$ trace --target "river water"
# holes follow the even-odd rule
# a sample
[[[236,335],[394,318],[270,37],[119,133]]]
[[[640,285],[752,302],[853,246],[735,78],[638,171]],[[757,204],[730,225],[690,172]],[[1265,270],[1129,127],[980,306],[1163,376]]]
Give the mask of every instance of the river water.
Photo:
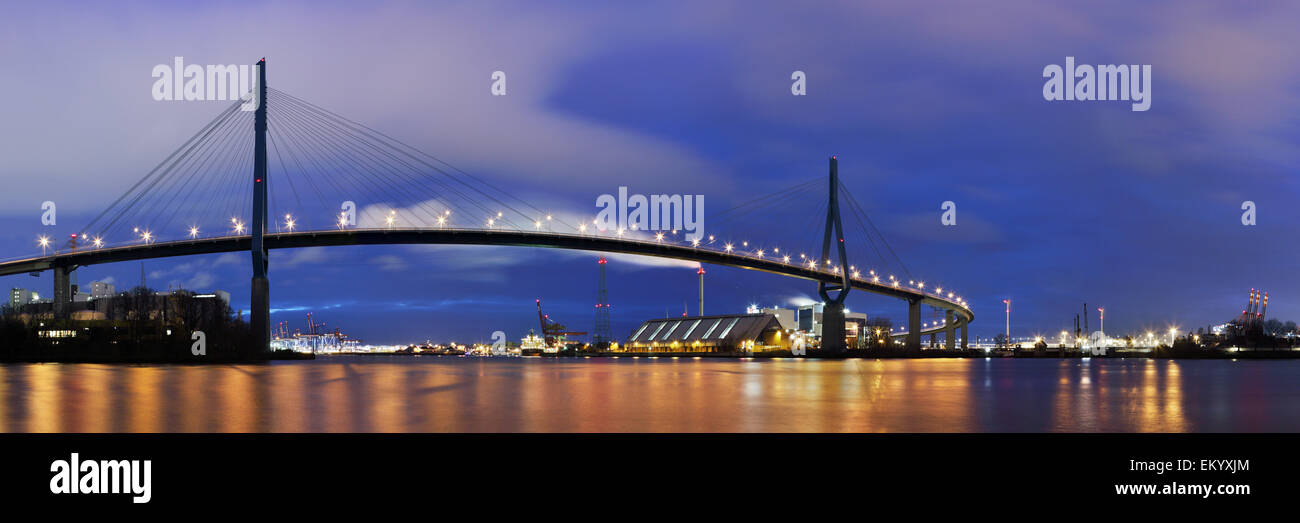
[[[418,356],[337,356],[264,365],[181,366],[177,365],[0,364],[0,432],[858,432],[1221,432],[1300,431],[1300,360],[1249,361],[1213,360],[1021,359],[759,360],[673,358],[507,359]]]

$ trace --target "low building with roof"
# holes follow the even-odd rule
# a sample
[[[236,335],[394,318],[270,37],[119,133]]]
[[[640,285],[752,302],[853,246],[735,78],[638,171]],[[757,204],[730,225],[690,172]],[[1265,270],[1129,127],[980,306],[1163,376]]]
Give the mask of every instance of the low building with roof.
[[[760,313],[665,318],[649,320],[634,329],[621,350],[627,352],[667,352],[734,353],[750,351],[789,350],[794,331],[783,328],[776,315]]]

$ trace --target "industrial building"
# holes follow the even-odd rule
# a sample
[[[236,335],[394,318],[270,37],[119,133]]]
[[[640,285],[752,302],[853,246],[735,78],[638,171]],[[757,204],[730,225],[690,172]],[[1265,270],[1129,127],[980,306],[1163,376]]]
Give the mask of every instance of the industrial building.
[[[776,315],[759,313],[668,318],[646,321],[633,331],[622,349],[627,352],[676,352],[731,353],[748,351],[785,350],[790,348],[790,341],[793,331],[784,329]]]
[[[851,349],[864,347],[866,338],[865,334],[868,322],[866,313],[855,313],[846,309],[844,313],[845,321],[846,347]],[[818,338],[822,336],[822,323],[823,303],[815,303],[798,308],[796,322],[798,330]]]
[[[29,289],[17,288],[12,288],[9,297],[9,307],[14,308],[30,304],[39,301],[39,295],[35,292]]]

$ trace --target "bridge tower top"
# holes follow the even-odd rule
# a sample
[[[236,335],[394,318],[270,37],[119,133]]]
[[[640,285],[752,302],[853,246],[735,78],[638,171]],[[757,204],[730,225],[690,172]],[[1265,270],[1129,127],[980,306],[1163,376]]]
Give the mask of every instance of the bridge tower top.
[[[838,264],[841,281],[837,283],[819,282],[818,291],[823,301],[839,305],[843,304],[851,287],[849,277],[849,265],[847,259],[843,228],[841,221],[839,202],[838,161],[836,156],[832,156],[829,161],[829,196],[823,243],[819,263],[832,263],[831,254],[833,246],[838,256]],[[837,292],[836,296],[831,296],[830,292]]]

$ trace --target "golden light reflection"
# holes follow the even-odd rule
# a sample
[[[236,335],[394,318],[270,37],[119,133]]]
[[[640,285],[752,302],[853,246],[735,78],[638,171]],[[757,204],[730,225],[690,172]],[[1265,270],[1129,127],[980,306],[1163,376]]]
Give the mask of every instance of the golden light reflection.
[[[1082,360],[895,359],[853,360],[662,358],[520,359],[341,357],[266,365],[170,366],[166,365],[0,365],[0,430],[11,432],[510,432],[522,431],[641,432],[913,432],[1056,431],[1176,432],[1229,426],[1231,409],[1191,408],[1185,390],[1187,362],[1093,358]],[[1214,373],[1214,400],[1230,406],[1238,403],[1248,377]]]

